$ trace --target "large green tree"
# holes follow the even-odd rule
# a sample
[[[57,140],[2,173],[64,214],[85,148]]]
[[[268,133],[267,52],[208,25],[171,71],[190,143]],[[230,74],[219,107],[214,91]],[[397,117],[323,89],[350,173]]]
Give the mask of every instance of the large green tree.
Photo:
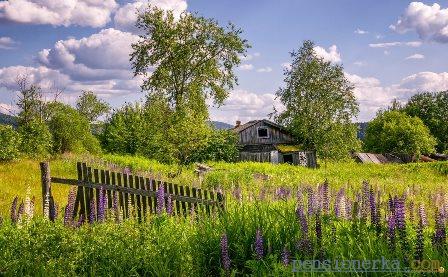
[[[216,105],[220,105],[228,96],[229,91],[238,81],[233,69],[240,63],[240,55],[244,54],[249,46],[246,40],[240,38],[242,30],[230,23],[226,28],[220,27],[215,20],[202,17],[192,13],[183,13],[176,19],[172,12],[150,7],[138,17],[137,27],[142,31],[141,39],[132,45],[133,51],[131,55],[132,67],[135,75],[143,76],[144,80],[142,89],[150,94],[158,94],[168,101],[171,107],[179,109],[186,105],[198,109],[206,110],[205,99],[210,97]]]
[[[435,150],[436,140],[430,133],[429,129],[424,124],[420,118],[416,117],[412,117],[402,112],[393,110],[391,111],[380,111],[375,119],[368,124],[364,141],[364,147],[366,151],[377,153],[388,153],[412,155],[416,155],[433,153]]]
[[[79,97],[76,103],[76,108],[80,114],[87,118],[90,124],[94,122],[101,116],[109,112],[110,110],[110,105],[106,102],[100,99],[91,91],[83,91]]]
[[[440,152],[444,152],[448,151],[448,91],[441,91],[432,93],[428,92],[420,93],[413,96],[404,107],[403,111],[412,116],[418,116],[430,130],[432,134],[437,140],[437,144],[436,149]]]
[[[284,71],[284,86],[279,89],[276,94],[285,108],[283,111],[274,113],[276,121],[286,126],[307,149],[315,149],[322,158],[338,158],[347,157],[350,150],[359,149],[360,143],[356,136],[357,129],[351,121],[358,113],[358,106],[353,91],[354,87],[345,77],[342,66],[324,60],[316,55],[313,42],[305,41],[299,50],[291,53],[292,62],[291,68]]]

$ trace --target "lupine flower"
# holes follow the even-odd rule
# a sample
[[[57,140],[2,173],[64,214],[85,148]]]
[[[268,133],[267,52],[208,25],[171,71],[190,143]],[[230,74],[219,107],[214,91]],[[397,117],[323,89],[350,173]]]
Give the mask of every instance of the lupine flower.
[[[157,194],[157,214],[160,215],[162,214],[165,206],[164,189],[164,188],[163,184],[161,184],[158,189]]]
[[[77,228],[81,227],[84,223],[85,221],[84,215],[82,214],[81,214],[78,219],[78,221],[76,225]]]
[[[388,229],[387,234],[389,247],[391,251],[394,251],[395,249],[395,224],[396,220],[394,215],[390,215],[388,221]]]
[[[71,188],[68,197],[68,201],[65,210],[64,221],[64,225],[68,226],[70,225],[71,227],[73,219],[74,215],[74,211],[75,195],[75,189],[73,188]]]
[[[106,198],[104,188],[102,187],[100,187],[98,203],[98,210],[97,217],[99,222],[103,222],[105,218],[106,204],[105,199]]]
[[[409,216],[409,220],[412,224],[414,221],[414,202],[412,201],[410,201],[408,205]]]
[[[17,224],[19,224],[20,225],[22,221],[22,219],[24,212],[24,205],[23,200],[19,206],[18,212],[17,215]]]
[[[433,239],[433,243],[436,247],[440,247],[444,245],[446,240],[446,231],[442,216],[440,212],[438,211],[436,211],[435,233]]]
[[[339,218],[346,218],[346,209],[345,192],[343,188],[341,188],[338,192],[336,196],[335,202],[335,206],[334,208],[336,217]]]
[[[167,202],[166,211],[168,215],[172,215],[173,209],[173,205],[172,198],[171,194],[169,194],[167,200]]]
[[[313,253],[313,249],[312,244],[310,240],[306,238],[307,239],[300,239],[297,244],[297,250],[298,250],[306,255],[309,255]]]
[[[402,198],[395,198],[395,215],[396,225],[399,230],[404,230],[405,228],[405,211],[404,202]]]
[[[266,196],[266,188],[262,187],[264,188],[261,188],[261,189],[258,196],[258,200],[262,201],[265,200]]]
[[[264,241],[261,230],[259,229],[257,229],[256,233],[255,246],[255,250],[256,258],[259,260],[263,259],[264,255]]]
[[[320,248],[322,244],[322,225],[320,215],[318,212],[316,215],[315,229],[317,242],[317,243],[319,247]]]
[[[373,192],[373,189],[371,189],[369,195],[370,212],[371,220],[371,224],[373,225],[377,225],[377,219],[376,217],[377,215],[375,199],[375,196]]]
[[[303,238],[306,238],[308,235],[308,225],[306,217],[301,206],[298,206],[296,210],[296,214],[299,220],[300,225],[301,229],[301,231]]]
[[[369,207],[370,192],[369,185],[367,181],[363,181],[362,189],[361,202],[361,219],[364,221],[368,220],[367,219],[367,218]]]
[[[116,221],[119,222],[119,215],[118,198],[118,193],[117,191],[113,191],[112,207],[115,218]]]
[[[90,201],[89,206],[90,204],[90,212],[89,217],[88,221],[89,219],[89,224],[93,224],[95,222],[96,216],[96,205],[95,200],[93,197]]]
[[[230,270],[231,262],[228,251],[228,242],[227,235],[225,234],[223,234],[221,238],[221,260],[223,267],[223,268],[225,271],[229,271]]]
[[[282,252],[281,258],[283,265],[288,266],[290,262],[290,258],[291,254],[288,248],[286,247],[288,246],[285,246]]]
[[[309,188],[308,189],[308,215],[311,216],[314,212],[316,203],[315,203],[316,201],[313,189],[311,187]]]
[[[329,212],[329,206],[330,202],[329,195],[329,189],[327,180],[323,183],[322,188],[322,207],[325,214],[328,214]]]
[[[395,215],[395,203],[392,197],[391,196],[390,194],[389,196],[388,202],[388,206],[389,212],[394,215]]]
[[[12,202],[11,208],[10,211],[10,216],[11,220],[13,223],[17,223],[18,217],[17,208],[18,198],[19,197],[15,196]]]
[[[421,261],[423,260],[424,243],[423,230],[424,227],[422,222],[420,219],[419,222],[416,232],[417,232],[416,240],[415,257],[416,260]]]
[[[290,196],[290,191],[291,193],[290,189],[282,187],[276,190],[276,198],[282,200],[287,200]]]
[[[427,218],[424,204],[422,202],[419,206],[418,210],[419,220],[421,220],[423,226],[427,226],[428,225],[427,220]]]

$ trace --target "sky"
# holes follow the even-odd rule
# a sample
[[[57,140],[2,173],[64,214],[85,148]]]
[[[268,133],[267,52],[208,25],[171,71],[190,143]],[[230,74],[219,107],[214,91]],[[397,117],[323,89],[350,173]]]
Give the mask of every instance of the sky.
[[[360,112],[355,121],[367,121],[373,118],[379,109],[387,107],[393,99],[404,102],[417,92],[448,90],[448,1],[429,2],[391,1],[348,1],[238,0],[213,1],[207,0],[147,0],[127,1],[105,0],[10,0],[0,2],[0,113],[15,113],[17,97],[16,76],[28,76],[29,82],[39,84],[43,89],[46,100],[52,100],[56,92],[61,92],[59,100],[73,105],[83,90],[91,90],[114,107],[119,107],[126,102],[143,101],[145,93],[140,90],[141,78],[134,78],[130,67],[129,56],[132,43],[138,41],[138,31],[134,26],[137,11],[149,4],[174,11],[177,16],[184,12],[195,12],[202,16],[215,19],[222,25],[232,22],[245,31],[241,35],[252,44],[241,64],[235,71],[238,76],[238,83],[222,107],[210,107],[210,119],[234,124],[237,119],[243,122],[254,119],[266,118],[273,110],[274,105],[280,111],[282,107],[274,93],[283,85],[283,73],[291,61],[290,52],[299,48],[305,39],[315,41],[315,52],[324,59],[343,66],[346,77],[353,83],[355,95],[360,106]]]

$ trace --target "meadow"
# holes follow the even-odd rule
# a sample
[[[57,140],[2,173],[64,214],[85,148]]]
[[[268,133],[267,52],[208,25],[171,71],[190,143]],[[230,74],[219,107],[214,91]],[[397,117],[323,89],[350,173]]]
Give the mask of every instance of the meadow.
[[[214,169],[205,175],[202,187],[223,189],[226,195],[226,211],[208,216],[195,212],[185,218],[172,216],[166,213],[151,216],[142,224],[131,218],[116,224],[117,219],[110,211],[105,221],[88,224],[76,219],[72,222],[65,221],[63,209],[67,202],[68,187],[59,185],[53,185],[53,195],[60,208],[58,218],[54,223],[42,218],[40,177],[38,161],[22,160],[0,165],[0,213],[3,219],[0,231],[0,271],[6,275],[109,275],[206,276],[250,274],[255,275],[291,275],[293,268],[292,260],[374,260],[383,259],[400,261],[400,269],[427,270],[439,270],[448,263],[446,228],[448,209],[448,162],[430,163],[376,165],[347,162],[322,164],[317,170],[287,165],[273,165],[247,162],[241,163],[208,163]],[[200,184],[193,165],[183,167],[164,165],[144,158],[109,155],[99,157],[65,155],[50,160],[52,176],[65,177],[76,177],[75,161],[80,160],[118,170],[125,166],[134,172],[150,174],[181,184]],[[35,209],[33,217],[17,209],[11,214],[11,202],[15,195],[24,200],[29,186],[29,197],[35,196]],[[376,276],[418,275],[422,272],[395,272],[369,273]],[[431,260],[437,267],[423,268],[417,261]],[[339,276],[345,273],[332,272],[326,275]],[[366,275],[359,272],[352,275]]]

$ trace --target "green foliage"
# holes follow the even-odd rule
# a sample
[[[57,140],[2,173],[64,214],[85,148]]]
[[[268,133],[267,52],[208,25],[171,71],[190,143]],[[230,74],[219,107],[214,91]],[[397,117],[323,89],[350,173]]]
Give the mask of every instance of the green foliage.
[[[229,130],[219,130],[213,129],[211,135],[208,140],[206,145],[197,151],[193,156],[192,160],[197,161],[218,161],[233,162],[237,160],[239,154],[238,145],[238,139],[237,135],[233,132]]]
[[[417,117],[412,117],[398,111],[388,111],[384,112],[380,112],[375,119],[370,122],[367,128],[364,143],[365,150],[376,153],[391,153],[412,155],[429,154],[435,151],[434,146],[436,145],[436,141],[430,133],[428,128],[424,125],[421,119]]]
[[[82,152],[87,151],[93,153],[99,153],[101,150],[98,140],[91,134],[88,120],[76,110],[68,105],[58,102],[52,102],[46,105],[46,114],[48,126],[52,136],[53,144],[53,153],[78,152]]]
[[[91,91],[83,91],[81,97],[80,95],[76,103],[76,108],[80,114],[88,119],[89,123],[93,123],[95,121],[101,116],[109,112],[110,110],[110,105],[104,101],[100,99]]]
[[[12,128],[12,126],[0,124],[0,161],[9,161],[15,159],[20,155],[19,151],[21,140],[19,133]]]
[[[44,122],[39,119],[35,119],[18,126],[18,131],[22,139],[20,147],[20,151],[26,155],[33,158],[47,155],[51,152],[52,146],[52,136],[48,127]]]
[[[317,150],[318,155],[323,158],[333,158],[348,157],[349,151],[359,148],[359,142],[356,138],[356,128],[352,128],[351,119],[358,114],[358,106],[353,91],[353,87],[344,74],[342,66],[325,61],[314,53],[314,43],[310,41],[305,41],[299,50],[291,53],[292,63],[291,69],[285,71],[285,86],[279,89],[276,94],[286,108],[284,111],[274,113],[276,121],[286,126],[305,148]]]
[[[418,116],[429,129],[431,133],[437,140],[436,150],[440,152],[448,151],[448,91],[440,91],[442,92],[431,93],[427,92],[414,95],[403,108],[404,112],[411,116]]]
[[[246,40],[240,38],[242,31],[230,23],[226,28],[220,27],[216,21],[187,12],[181,14],[179,18],[175,18],[172,12],[151,7],[139,15],[137,26],[142,31],[141,40],[132,45],[133,51],[131,55],[132,66],[135,75],[141,75],[145,78],[142,88],[151,95],[158,94],[168,101],[172,107],[179,108],[185,105],[192,107],[190,103],[204,102],[205,98],[211,97],[217,105],[222,104],[228,95],[228,90],[232,89],[237,80],[233,70],[240,62],[239,56],[244,53],[249,46]],[[204,105],[198,108],[204,109]]]

